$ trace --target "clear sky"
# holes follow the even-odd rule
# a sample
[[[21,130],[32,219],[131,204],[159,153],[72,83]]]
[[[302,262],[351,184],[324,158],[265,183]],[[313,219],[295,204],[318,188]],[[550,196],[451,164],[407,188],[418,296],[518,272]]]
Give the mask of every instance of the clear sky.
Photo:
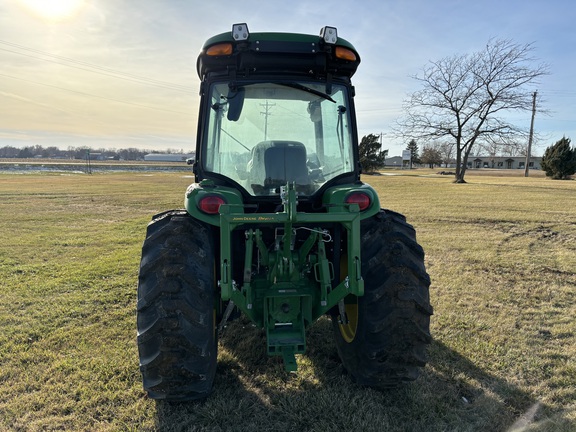
[[[547,63],[552,73],[529,90],[538,90],[551,114],[536,116],[535,129],[542,137],[536,149],[537,155],[564,135],[576,141],[576,7],[570,0],[412,0],[304,1],[246,0],[242,1],[154,0],[0,0],[0,147],[33,145],[56,146],[62,149],[87,145],[96,148],[182,149],[187,152],[195,149],[199,81],[195,68],[197,55],[204,41],[215,34],[229,31],[233,23],[246,22],[252,32],[277,31],[318,34],[321,27],[328,25],[337,27],[340,36],[352,42],[363,60],[354,79],[360,136],[384,133],[384,148],[389,148],[390,156],[399,155],[407,143],[386,136],[401,113],[401,106],[407,95],[419,88],[412,76],[419,73],[427,62],[449,56],[481,50],[490,38],[510,39],[519,44],[534,43],[534,56],[542,63]],[[513,116],[516,124],[529,127],[531,113]]]

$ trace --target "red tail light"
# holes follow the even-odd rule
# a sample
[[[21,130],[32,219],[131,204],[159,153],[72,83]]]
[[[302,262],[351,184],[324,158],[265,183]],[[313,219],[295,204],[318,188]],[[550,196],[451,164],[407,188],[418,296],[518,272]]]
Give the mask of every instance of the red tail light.
[[[205,213],[210,214],[218,214],[220,206],[226,202],[222,197],[215,195],[210,195],[202,198],[198,203],[199,209]]]
[[[358,204],[360,211],[362,211],[366,209],[370,206],[371,202],[371,199],[369,195],[365,193],[359,192],[355,192],[353,193],[352,193],[346,197],[346,203],[349,204]]]

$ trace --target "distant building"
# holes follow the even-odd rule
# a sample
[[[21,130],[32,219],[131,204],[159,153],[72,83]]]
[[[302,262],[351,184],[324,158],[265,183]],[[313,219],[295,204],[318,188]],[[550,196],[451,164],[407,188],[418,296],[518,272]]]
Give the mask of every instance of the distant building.
[[[403,165],[403,161],[401,156],[396,156],[392,157],[386,158],[385,162],[385,166],[389,168],[389,167],[396,168],[401,168]]]
[[[93,152],[87,152],[85,156],[85,159],[97,160],[102,161],[100,160],[105,160],[105,156],[101,153]]]
[[[525,169],[526,160],[526,156],[516,156],[512,157],[508,156],[499,156],[495,157],[489,156],[469,156],[467,164],[467,169],[481,169],[485,168],[494,169]],[[403,161],[401,156],[386,158],[386,168],[403,168]],[[529,169],[541,169],[541,165],[542,157],[531,157],[529,163]],[[455,160],[453,163],[439,165],[440,167],[453,168],[456,166]],[[425,163],[418,166],[425,166]]]
[[[467,167],[474,169],[488,168],[495,169],[525,169],[526,161],[526,156],[518,156],[514,157],[504,156],[493,157],[489,156],[469,156]],[[529,163],[529,169],[541,169],[541,165],[542,157],[531,157]]]
[[[148,154],[144,156],[144,161],[152,161],[175,162],[186,162],[186,160],[190,158],[194,158],[194,153],[190,154],[161,154],[151,153],[153,154]]]

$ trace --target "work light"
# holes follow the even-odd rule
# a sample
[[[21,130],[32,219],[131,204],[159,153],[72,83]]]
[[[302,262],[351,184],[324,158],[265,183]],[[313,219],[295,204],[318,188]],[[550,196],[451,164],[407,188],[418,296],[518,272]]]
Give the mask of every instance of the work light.
[[[333,27],[326,26],[321,29],[320,33],[320,37],[328,44],[335,44],[337,41],[337,28]]]
[[[232,35],[235,41],[243,41],[248,39],[249,35],[249,31],[247,25],[248,24],[242,23],[238,24],[234,24],[232,28]]]

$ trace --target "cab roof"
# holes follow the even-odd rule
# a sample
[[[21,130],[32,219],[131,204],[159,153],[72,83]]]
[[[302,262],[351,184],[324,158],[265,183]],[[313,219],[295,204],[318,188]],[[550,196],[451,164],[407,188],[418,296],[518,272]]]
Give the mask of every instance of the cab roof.
[[[273,32],[259,33],[249,33],[246,24],[234,24],[232,32],[224,33],[212,37],[205,42],[197,62],[197,72],[202,81],[208,74],[232,74],[242,76],[268,74],[312,75],[316,77],[325,77],[329,74],[335,76],[352,77],[360,62],[360,56],[351,43],[337,36],[335,28],[326,27],[321,30],[321,35]]]

